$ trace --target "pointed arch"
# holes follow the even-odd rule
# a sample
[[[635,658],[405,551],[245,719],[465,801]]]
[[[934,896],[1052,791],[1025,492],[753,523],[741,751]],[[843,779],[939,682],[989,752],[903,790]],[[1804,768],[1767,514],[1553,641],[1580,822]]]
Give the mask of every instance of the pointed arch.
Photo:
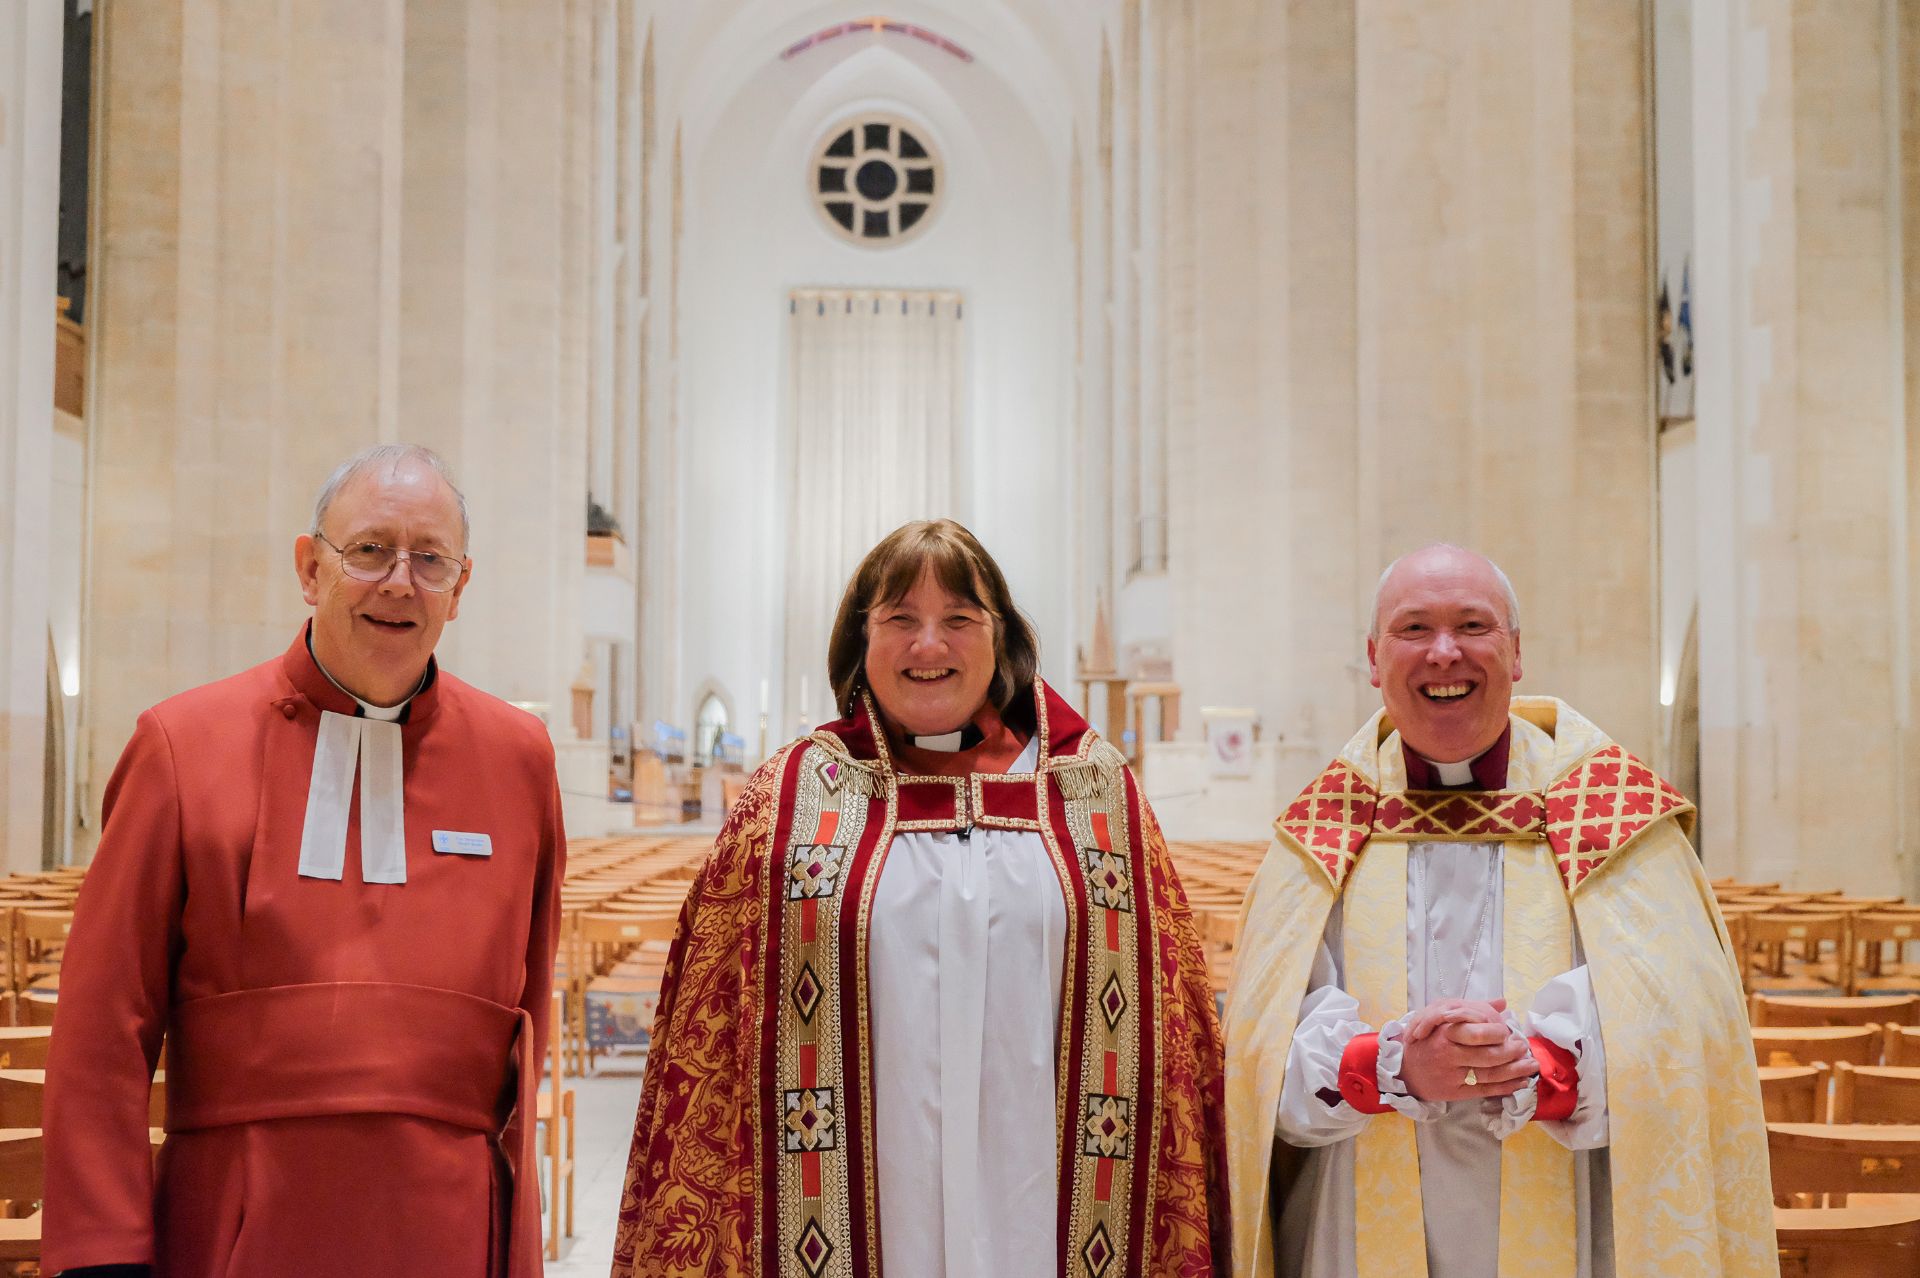
[[[690,722],[692,726],[689,744],[689,762],[696,766],[710,766],[715,760],[720,737],[725,734],[738,735],[739,722],[734,713],[733,699],[724,686],[716,679],[709,677],[701,682],[692,698]]]

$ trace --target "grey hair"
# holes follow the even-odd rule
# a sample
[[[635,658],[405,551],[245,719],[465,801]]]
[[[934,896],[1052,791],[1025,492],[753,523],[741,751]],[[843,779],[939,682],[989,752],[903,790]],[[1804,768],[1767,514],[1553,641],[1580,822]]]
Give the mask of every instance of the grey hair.
[[[470,543],[470,525],[466,501],[445,461],[431,449],[416,444],[390,443],[367,447],[347,458],[336,467],[321,488],[315,502],[311,533],[320,536],[325,515],[341,490],[355,478],[383,468],[391,471],[408,462],[418,463],[431,469],[440,477],[454,497],[460,521],[463,554]]]
[[[1434,550],[1447,550],[1479,558],[1491,569],[1504,595],[1508,630],[1516,636],[1520,633],[1520,610],[1516,593],[1509,578],[1502,568],[1490,558],[1476,551],[1450,543],[1433,542],[1393,559],[1381,574],[1375,589],[1368,636],[1371,640],[1379,635],[1380,605],[1385,586],[1392,573],[1406,558]]]

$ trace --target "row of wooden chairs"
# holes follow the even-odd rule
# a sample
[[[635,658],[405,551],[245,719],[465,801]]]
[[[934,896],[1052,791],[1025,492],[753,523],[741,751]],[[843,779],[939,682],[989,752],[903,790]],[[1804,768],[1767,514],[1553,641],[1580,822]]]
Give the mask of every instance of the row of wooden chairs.
[[[563,925],[555,966],[553,1033],[549,1050],[548,1081],[541,1091],[542,1155],[548,1188],[547,1256],[558,1259],[562,1238],[574,1235],[576,1093],[564,1080],[592,1069],[596,1055],[588,1029],[587,1000],[595,979],[611,968],[644,938],[628,935],[627,928],[641,928],[649,938],[659,933],[658,916],[665,915],[670,926],[698,866],[711,848],[710,838],[619,836],[569,841],[567,875],[561,886]],[[634,913],[647,905],[645,922],[635,922]]]
[[[1855,1066],[1920,1066],[1920,1026],[1870,1023],[1857,1025],[1757,1025],[1751,1031],[1759,1066],[1794,1066],[1843,1063]]]
[[[1914,1019],[1920,998],[1784,998],[1756,995],[1751,1004],[1756,1023],[1752,1032],[1767,1120],[1778,1248],[1783,1278],[1841,1278],[1920,1273],[1920,1197],[1899,1173],[1920,1151],[1920,1128],[1912,1125],[1920,1111],[1920,1026],[1873,1022],[1870,1017]]]
[[[711,849],[711,839],[695,836],[634,836],[578,841],[570,844],[568,875],[562,887],[564,925],[554,984],[564,1001],[564,1047],[572,1071],[582,1074],[596,1066],[599,1053],[589,1029],[588,1002],[591,992],[608,993],[608,981],[634,978],[614,972],[642,942],[670,932],[699,865]],[[651,991],[638,989],[627,992],[657,995],[657,979]],[[618,922],[603,916],[627,916]]]
[[[39,1260],[42,1224],[39,1203],[44,1193],[44,1146],[42,1133],[47,1059],[52,1030],[44,1026],[0,1028],[0,1266],[26,1266]],[[156,1149],[163,1141],[166,1079],[164,1069],[156,1073],[149,1104],[150,1139]]]
[[[1783,1278],[1881,1278],[1920,1273],[1920,1127],[1895,1124],[1773,1122],[1767,1125],[1777,1244]]]
[[[1222,998],[1231,980],[1240,918],[1246,893],[1267,849],[1265,844],[1233,841],[1178,842],[1169,846],[1169,853],[1184,888],[1207,959],[1210,982],[1216,995]]]
[[[1713,882],[1715,896],[1741,958],[1742,979],[1748,991],[1859,994],[1920,989],[1920,964],[1907,964],[1907,946],[1920,941],[1920,908],[1899,896],[1855,894],[1839,890],[1806,891],[1785,889],[1778,883],[1746,883],[1724,877]]]
[[[1905,1026],[1920,1025],[1920,995],[1800,996],[1755,993],[1749,997],[1749,1016],[1752,1027],[1790,1027]]]
[[[1920,1066],[1859,1066],[1844,1061],[1829,1065],[1823,1061],[1805,1065],[1761,1066],[1759,1072],[1766,1116],[1769,1122],[1869,1123],[1920,1124]]]
[[[1722,906],[1730,937],[1741,960],[1741,969],[1747,992],[1811,992],[1853,995],[1882,991],[1920,989],[1920,966],[1905,962],[1906,946],[1920,944],[1920,913],[1879,910],[1844,912],[1804,906],[1758,909]]]

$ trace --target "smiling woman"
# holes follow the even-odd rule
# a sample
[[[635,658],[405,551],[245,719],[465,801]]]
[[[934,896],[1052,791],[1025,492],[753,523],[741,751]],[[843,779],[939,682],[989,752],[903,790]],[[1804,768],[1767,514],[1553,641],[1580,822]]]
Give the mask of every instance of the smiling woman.
[[[1225,1259],[1220,1033],[1196,931],[1158,826],[1123,759],[1037,677],[1038,644],[991,556],[962,525],[945,520],[905,524],[867,553],[842,595],[827,654],[838,719],[783,750],[761,768],[734,809],[690,898],[663,984],[616,1247],[616,1274],[755,1272],[759,1255],[798,1256],[806,1272],[973,1275],[1100,1271],[1206,1275]]]
[[[982,719],[1008,718],[1013,730],[1030,737],[1035,727],[1031,705],[1016,698],[1032,684],[1038,669],[1038,643],[1028,622],[1015,606],[1002,572],[969,531],[949,519],[904,525],[866,555],[842,597],[828,650],[829,678],[839,713],[854,714],[862,687],[871,690],[890,726],[914,735],[955,733]]]

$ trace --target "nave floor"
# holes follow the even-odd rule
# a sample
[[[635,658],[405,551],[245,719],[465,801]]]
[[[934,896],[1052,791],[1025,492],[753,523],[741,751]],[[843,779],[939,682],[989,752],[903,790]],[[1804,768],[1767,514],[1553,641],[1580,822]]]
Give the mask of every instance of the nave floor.
[[[575,1237],[563,1241],[560,1259],[547,1262],[545,1273],[551,1278],[608,1278],[614,1242],[615,1225],[642,1082],[639,1057],[625,1057],[602,1062],[602,1072],[592,1077],[570,1077],[566,1083],[576,1090],[576,1172]]]

